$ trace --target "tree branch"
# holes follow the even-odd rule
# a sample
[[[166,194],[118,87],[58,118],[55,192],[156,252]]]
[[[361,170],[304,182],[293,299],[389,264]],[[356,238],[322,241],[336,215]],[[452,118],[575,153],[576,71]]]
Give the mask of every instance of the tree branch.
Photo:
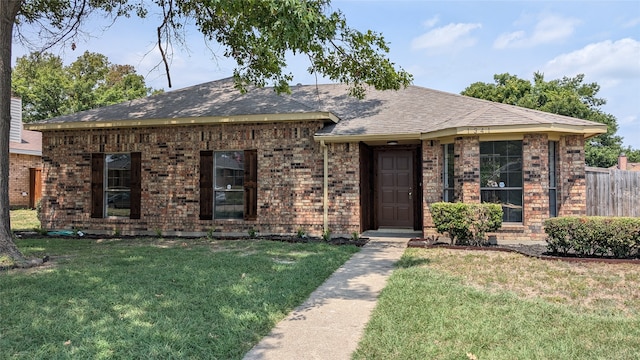
[[[162,36],[163,30],[166,31],[170,19],[173,15],[173,0],[168,0],[168,11],[165,7],[167,4],[167,2],[162,2],[163,15],[164,15],[162,24],[157,28],[158,46],[161,54],[162,60],[164,64],[168,82],[168,87],[170,88],[172,87],[171,80],[169,63],[165,52],[162,45]]]

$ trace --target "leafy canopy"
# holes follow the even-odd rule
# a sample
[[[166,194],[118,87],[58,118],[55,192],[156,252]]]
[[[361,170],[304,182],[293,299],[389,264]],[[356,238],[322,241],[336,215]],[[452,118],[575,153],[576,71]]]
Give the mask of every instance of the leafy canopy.
[[[34,52],[29,55],[18,58],[12,73],[12,92],[22,98],[23,108],[23,118],[25,122],[35,121],[118,103],[143,97],[152,94],[153,90],[145,85],[144,77],[137,74],[133,66],[112,64],[108,60],[106,56],[95,53],[86,52],[68,66],[63,66],[61,58],[49,53]]]
[[[193,24],[208,40],[220,44],[224,49],[223,56],[235,59],[237,66],[234,72],[238,88],[244,91],[249,84],[263,86],[271,82],[277,92],[289,92],[289,84],[293,79],[293,74],[284,70],[288,53],[306,55],[309,60],[309,72],[325,76],[333,81],[349,84],[351,95],[361,98],[365,96],[367,85],[379,90],[397,90],[411,84],[412,76],[387,58],[389,47],[381,34],[369,30],[364,32],[350,28],[342,12],[331,9],[330,0],[158,0],[151,2],[121,0],[81,0],[73,2],[64,1],[25,0],[15,24],[39,24],[46,20],[56,29],[79,28],[80,24],[70,21],[81,16],[85,17],[98,10],[103,10],[114,16],[133,16],[146,17],[150,11],[160,8],[163,14],[163,22],[158,26],[157,39],[165,66],[170,88],[169,63],[170,53],[166,52],[175,43],[185,45],[183,34],[187,24]],[[46,30],[46,34],[57,34],[56,41],[60,41],[59,31]]]
[[[536,72],[532,82],[507,73],[494,75],[494,83],[475,82],[462,91],[462,95],[553,113],[598,122],[607,125],[607,132],[592,138],[587,143],[585,153],[587,166],[609,167],[615,165],[619,154],[626,153],[630,161],[640,161],[640,150],[634,150],[629,147],[624,148],[622,144],[622,137],[616,134],[618,129],[617,120],[613,115],[603,112],[600,107],[606,104],[606,99],[596,97],[601,87],[596,83],[584,83],[584,75],[580,74],[574,77],[566,77],[545,82],[543,74]]]

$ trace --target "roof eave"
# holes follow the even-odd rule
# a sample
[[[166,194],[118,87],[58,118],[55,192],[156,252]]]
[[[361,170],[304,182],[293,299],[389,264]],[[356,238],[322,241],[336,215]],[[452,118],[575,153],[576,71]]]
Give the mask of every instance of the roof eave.
[[[419,141],[421,134],[419,133],[406,133],[404,134],[364,134],[334,135],[329,134],[325,135],[314,135],[314,140],[318,142],[323,141],[326,143],[334,143],[357,142],[363,142],[367,143],[372,142],[401,141]]]
[[[547,133],[582,134],[586,139],[607,132],[607,126],[603,124],[585,125],[557,124],[537,124],[533,125],[509,125],[487,126],[470,126],[450,128],[421,134],[421,140],[431,140],[445,137],[458,136],[471,136],[494,135],[506,135],[532,133]]]
[[[42,155],[42,151],[40,150],[32,150],[20,149],[16,149],[10,148],[9,154],[13,154],[28,155],[41,157]]]
[[[108,128],[126,128],[149,127],[218,124],[268,123],[276,122],[323,121],[337,123],[340,119],[332,113],[328,112],[311,112],[307,113],[264,114],[196,117],[162,119],[127,119],[107,121],[84,121],[70,122],[48,123],[32,123],[24,124],[25,129],[37,131],[68,130],[103,129]]]

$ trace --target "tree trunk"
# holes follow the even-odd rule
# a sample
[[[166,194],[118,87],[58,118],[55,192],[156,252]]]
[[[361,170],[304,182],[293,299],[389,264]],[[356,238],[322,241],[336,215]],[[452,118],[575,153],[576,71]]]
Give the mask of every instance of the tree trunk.
[[[11,117],[10,113],[11,103],[11,73],[12,43],[13,27],[19,10],[22,4],[22,0],[0,0],[0,256],[7,256],[19,263],[25,263],[24,257],[17,248],[13,240],[10,223],[9,200],[9,169],[10,165],[9,156],[9,148]]]

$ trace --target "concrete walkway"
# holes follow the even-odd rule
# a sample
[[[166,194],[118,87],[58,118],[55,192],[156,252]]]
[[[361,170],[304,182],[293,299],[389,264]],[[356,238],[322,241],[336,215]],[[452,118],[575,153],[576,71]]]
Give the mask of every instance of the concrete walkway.
[[[270,359],[284,360],[291,359],[349,359],[355,350],[378,297],[394,267],[406,248],[407,241],[412,237],[421,235],[413,232],[399,233],[370,232],[363,235],[370,238],[369,242],[310,295],[309,299],[284,319],[244,357],[245,360]]]

